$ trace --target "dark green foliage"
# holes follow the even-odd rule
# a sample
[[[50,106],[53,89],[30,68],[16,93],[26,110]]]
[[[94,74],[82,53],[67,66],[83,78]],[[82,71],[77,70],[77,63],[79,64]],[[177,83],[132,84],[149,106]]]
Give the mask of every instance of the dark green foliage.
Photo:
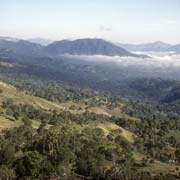
[[[36,151],[29,151],[31,152],[26,152],[22,157],[18,159],[14,162],[15,164],[16,173],[21,177],[25,177],[28,176],[33,178],[37,178],[39,176],[41,169],[46,166],[45,164],[46,162],[44,157]]]
[[[20,105],[13,103],[14,102],[10,99],[6,100],[8,101],[3,101],[2,108],[4,108],[6,110],[6,114],[12,116],[17,120],[20,118],[25,122],[28,123],[30,123],[29,119],[31,120],[35,119],[41,121],[45,121],[46,119],[50,119],[50,117],[49,112],[46,111],[42,109],[37,109],[32,106],[28,105]]]
[[[28,57],[26,58],[18,56],[16,60],[10,59],[1,60],[18,65],[11,68],[0,66],[0,79],[17,87],[17,89],[29,94],[44,98],[54,102],[65,102],[69,101],[82,102],[90,107],[102,105],[111,109],[116,108],[120,109],[122,113],[139,119],[133,119],[126,116],[114,117],[108,117],[89,112],[85,112],[81,114],[74,114],[64,111],[49,111],[32,107],[34,106],[16,104],[10,99],[2,103],[3,113],[14,120],[20,120],[24,122],[24,125],[8,130],[4,130],[0,135],[0,180],[8,179],[29,180],[50,180],[54,179],[69,180],[91,179],[96,180],[167,180],[174,180],[179,178],[179,169],[170,174],[152,174],[152,172],[142,172],[141,168],[147,168],[158,160],[162,163],[167,163],[172,162],[178,166],[180,162],[179,152],[180,146],[180,140],[171,132],[180,132],[179,93],[179,85],[177,81],[166,81],[159,79],[148,79],[120,81],[117,78],[122,74],[117,72],[111,77],[112,69],[110,70],[103,66],[97,66],[84,64],[78,65],[69,60],[68,63],[63,59],[40,58]],[[112,122],[128,130],[134,134],[134,142],[129,142],[126,138],[122,137],[122,131],[111,132],[106,136],[102,130],[98,128],[92,128],[91,125],[105,122]],[[133,156],[134,151],[144,156],[143,160],[137,163]],[[41,122],[40,128],[36,129],[32,128],[32,119]],[[71,110],[77,107],[71,106]]]
[[[5,165],[1,165],[3,166],[0,166],[0,180],[15,180],[16,178],[16,174],[14,170],[9,168],[9,167]]]
[[[14,144],[10,142],[5,140],[1,140],[0,145],[0,165],[12,163],[14,159],[15,152],[15,148]]]
[[[133,148],[137,149],[139,152],[147,154],[151,157],[165,162],[172,158],[168,158],[167,154],[163,154],[168,141],[172,147],[177,147],[177,142],[172,138],[169,139],[162,135],[157,134],[152,130],[156,127],[164,129],[163,122],[156,123],[149,121],[144,122],[120,119],[117,119],[113,117],[109,119],[102,116],[89,113],[73,116],[69,113],[66,112],[62,113],[52,112],[53,117],[55,117],[60,120],[66,119],[63,123],[59,123],[47,129],[44,121],[37,130],[33,129],[28,121],[24,119],[24,125],[4,132],[1,138],[1,147],[0,152],[1,162],[0,171],[2,171],[1,177],[7,177],[11,179],[32,179],[37,179],[44,180],[54,178],[66,180],[73,179],[92,179],[103,180],[107,179],[112,180],[124,178],[130,180],[142,180],[151,179],[155,180],[161,177],[159,176],[151,176],[151,173],[141,173],[135,163],[135,161],[132,156]],[[106,137],[102,129],[86,127],[88,128],[78,129],[74,128],[75,122],[86,124],[95,120],[100,122],[103,121],[113,121],[120,124],[126,128],[130,127],[134,133],[138,135],[133,146],[123,137],[117,132],[111,134],[112,138]],[[146,167],[150,163],[154,163],[148,158],[142,160],[141,166]],[[179,149],[177,149],[174,154],[177,160],[179,160]],[[85,119],[85,121],[77,121],[80,117]],[[177,179],[173,176],[171,176],[172,180]],[[11,174],[6,174],[8,170]],[[168,126],[171,128],[176,126]],[[161,178],[166,178],[166,175]],[[134,122],[129,126],[131,122]]]

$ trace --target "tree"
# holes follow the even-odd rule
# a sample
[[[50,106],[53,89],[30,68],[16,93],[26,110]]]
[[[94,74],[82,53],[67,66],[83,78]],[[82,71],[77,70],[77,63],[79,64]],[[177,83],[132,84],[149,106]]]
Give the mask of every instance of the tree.
[[[1,166],[3,164],[8,164],[12,162],[14,160],[15,150],[14,144],[13,144],[9,142],[4,140],[5,141],[1,143],[0,146],[0,162]]]
[[[180,164],[180,149],[176,149],[175,154],[176,158],[178,163]]]
[[[32,121],[30,119],[24,118],[22,120],[24,124],[24,126],[26,126],[31,127],[32,125]]]
[[[19,159],[15,162],[16,170],[16,171],[20,177],[27,176],[31,176],[35,178],[37,178],[39,176],[40,172],[41,168],[42,170],[44,159],[45,161],[45,157],[44,157],[36,151],[31,151],[27,152]]]
[[[13,169],[8,168],[8,166],[2,165],[4,166],[0,166],[0,180],[15,180],[16,179],[16,175]]]

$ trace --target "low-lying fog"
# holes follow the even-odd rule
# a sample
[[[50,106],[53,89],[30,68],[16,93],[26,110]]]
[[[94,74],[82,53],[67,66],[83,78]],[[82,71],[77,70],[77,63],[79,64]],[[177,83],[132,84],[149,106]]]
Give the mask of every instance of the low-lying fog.
[[[66,55],[72,59],[75,59],[80,60],[81,63],[85,64],[89,64],[94,66],[99,65],[105,67],[107,71],[108,77],[112,76],[114,80],[114,78],[120,78],[122,75],[129,78],[146,77],[160,78],[167,79],[176,80],[180,80],[180,54],[176,54],[173,52],[134,52],[132,53],[141,54],[145,54],[151,57],[152,58],[145,58],[147,59],[130,57],[108,56],[96,55],[92,56],[82,55]]]
[[[173,52],[134,52],[132,53],[141,54],[145,54],[151,57],[152,58],[147,58],[145,59],[141,58],[129,57],[111,56],[95,55],[91,56],[83,55],[66,55],[69,57],[81,60],[92,62],[103,63],[107,62],[111,62],[121,66],[145,66],[150,68],[151,67],[167,68],[168,67],[180,67],[180,54],[176,54]]]

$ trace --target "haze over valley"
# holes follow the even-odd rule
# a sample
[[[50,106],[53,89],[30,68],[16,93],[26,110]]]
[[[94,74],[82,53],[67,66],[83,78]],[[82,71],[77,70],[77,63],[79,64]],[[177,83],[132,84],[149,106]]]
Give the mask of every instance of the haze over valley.
[[[180,174],[180,35],[180,0],[141,0],[137,1],[105,0],[55,0],[51,1],[43,0],[20,1],[0,0],[0,149],[0,180],[180,180]]]

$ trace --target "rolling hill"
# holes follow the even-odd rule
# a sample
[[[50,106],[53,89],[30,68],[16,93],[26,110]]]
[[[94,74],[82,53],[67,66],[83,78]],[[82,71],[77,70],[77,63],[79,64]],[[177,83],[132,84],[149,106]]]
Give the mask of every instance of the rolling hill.
[[[33,56],[31,55],[36,55],[40,54],[42,47],[40,44],[31,43],[31,42],[23,40],[14,41],[10,41],[6,39],[4,40],[0,40],[0,50],[4,50],[11,51],[14,53],[22,55]]]
[[[46,47],[45,48],[45,52],[46,52],[51,55],[60,55],[64,54],[77,55],[96,55],[115,56],[122,56],[141,57],[147,57],[142,55],[137,55],[129,52],[126,50],[111,43],[102,39],[77,39],[79,40],[70,41],[68,40],[58,41],[51,44]]]
[[[75,115],[82,114],[85,110],[88,111],[93,112],[97,114],[96,118],[103,116],[108,120],[109,117],[113,116],[115,111],[117,116],[121,118],[125,116],[127,121],[130,121],[132,124],[137,121],[140,122],[139,119],[132,118],[125,115],[121,113],[121,109],[118,110],[118,116],[117,113],[117,109],[109,108],[105,106],[92,107],[88,107],[84,104],[73,103],[71,102],[61,103],[56,103],[50,102],[41,98],[31,96],[24,92],[18,90],[14,87],[10,85],[0,81],[0,131],[17,127],[23,127],[23,119],[17,119],[13,116],[7,114],[2,106],[2,102],[4,102],[10,99],[17,105],[23,105],[27,106],[28,105],[45,112],[48,113],[54,112],[54,110],[61,113],[65,111],[69,111]],[[78,131],[83,131],[89,128],[93,130],[101,129],[106,137],[111,138],[120,136],[126,139],[125,140],[121,139],[119,142],[125,143],[124,145],[126,148],[126,145],[133,147],[135,142],[136,135],[132,132],[120,126],[113,122],[106,121],[97,121],[93,120],[88,123],[81,124],[75,123],[70,124],[72,128]],[[134,160],[137,166],[139,166],[139,170],[143,172],[149,172],[155,175],[160,174],[158,173],[171,174],[172,176],[176,176],[177,166],[173,164],[172,165],[155,160],[145,166],[142,166],[141,163],[144,162],[147,157],[145,154],[139,152],[134,149],[132,152]],[[39,128],[41,124],[38,119],[32,119],[32,125],[35,129]],[[47,124],[45,128],[51,132],[52,124]],[[108,148],[113,148],[112,143]],[[175,135],[173,135],[174,131],[172,131],[170,136]],[[83,109],[79,109],[80,106]],[[59,125],[57,128],[61,128]],[[111,166],[111,164],[108,165]]]
[[[115,44],[126,49],[130,51],[146,51],[161,52],[169,51],[172,45],[159,41],[151,43],[137,44],[127,44],[117,43]]]
[[[33,56],[40,56],[44,57],[46,56],[50,56],[52,57],[66,54],[75,55],[94,55],[115,56],[125,56],[134,57],[145,58],[149,57],[145,55],[140,55],[134,54],[122,48],[117,46],[110,42],[106,41],[102,39],[78,39],[73,41],[67,40],[58,41],[50,43],[51,42],[46,42],[46,46],[42,46],[36,42],[41,42],[41,39],[37,40],[15,40],[12,38],[0,38],[0,50],[12,51],[12,52],[20,55]]]
[[[61,103],[57,103],[51,102],[41,98],[30,95],[29,95],[25,92],[17,90],[14,86],[8,84],[1,81],[0,82],[0,91],[1,89],[0,98],[0,130],[3,129],[9,128],[16,127],[23,124],[22,121],[18,120],[18,121],[14,119],[14,117],[5,114],[3,109],[2,108],[2,103],[7,101],[8,100],[12,100],[14,104],[19,105],[28,105],[33,107],[36,109],[41,109],[47,111],[55,111],[53,110],[60,112],[64,111],[68,111],[74,114],[81,114],[87,111],[100,115],[110,117],[115,114],[114,113],[114,109],[110,110],[108,108],[104,107],[89,107],[82,103],[75,103],[71,102]],[[113,130],[119,129],[122,131],[122,135],[126,138],[131,142],[133,142],[133,133],[129,132],[123,128],[118,126],[113,123],[101,122],[103,123],[94,124],[90,124],[91,127],[98,127],[104,130],[105,134],[108,135],[112,129]],[[36,128],[40,125],[40,122],[35,119],[34,118],[33,123]],[[121,114],[120,109],[119,112],[119,116],[126,116]],[[74,107],[72,110],[72,106]]]
[[[170,51],[174,51],[175,52],[180,53],[180,44],[176,44],[178,45],[175,45],[169,48]]]

